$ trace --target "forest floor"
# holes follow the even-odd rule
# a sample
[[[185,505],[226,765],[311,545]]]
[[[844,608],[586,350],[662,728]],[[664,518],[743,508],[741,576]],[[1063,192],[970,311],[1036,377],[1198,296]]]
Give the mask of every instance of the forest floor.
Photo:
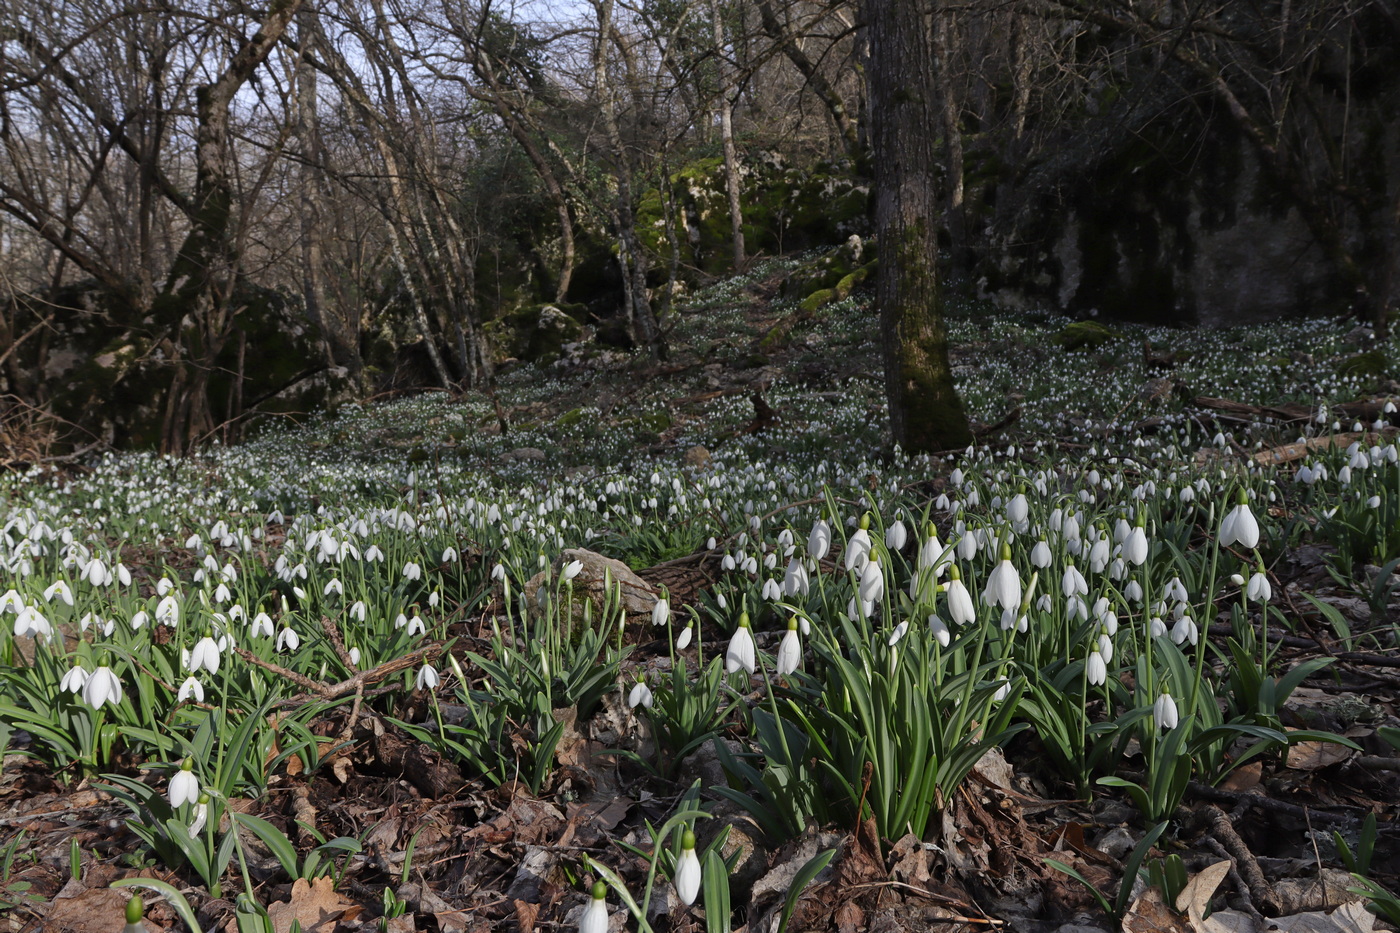
[[[433,507],[502,503],[506,518],[477,535],[451,532],[454,558],[424,537],[420,561],[439,587],[401,598],[429,621],[427,638],[328,674],[324,659],[292,677],[270,649],[255,662],[255,682],[277,685],[270,738],[245,753],[262,759],[263,774],[233,788],[213,843],[232,854],[219,892],[129,822],[155,824],[152,811],[135,812],[111,774],[159,790],[179,758],[153,768],[134,731],[118,734],[96,769],[62,760],[42,734],[22,727],[10,735],[0,782],[0,929],[105,933],[119,927],[130,876],[173,884],[196,910],[201,929],[437,930],[444,933],[578,929],[595,865],[610,866],[640,901],[648,881],[651,827],[698,806],[710,813],[696,829],[702,848],[724,831],[729,909],[683,904],[658,876],[645,921],[608,891],[611,930],[1360,931],[1400,921],[1397,532],[1379,526],[1338,530],[1337,514],[1364,515],[1345,482],[1324,511],[1312,498],[1361,450],[1396,445],[1381,405],[1399,394],[1394,342],[1385,346],[1380,373],[1355,375],[1346,367],[1368,346],[1347,321],[1211,331],[1114,326],[1100,344],[1068,350],[1051,316],[1009,315],[968,299],[949,307],[956,369],[988,454],[905,458],[889,448],[877,348],[867,295],[804,314],[775,296],[794,259],[696,293],[669,319],[671,352],[662,364],[581,346],[550,368],[517,367],[501,377],[496,399],[440,393],[348,406],[179,466],[122,458],[9,480],[1,589],[41,590],[75,564],[29,574],[15,569],[16,517],[37,501],[52,504],[48,524],[69,522],[112,546],[119,537],[134,603],[156,605],[163,576],[198,591],[220,515],[235,529],[249,514],[277,511],[238,552],[245,602],[285,614],[292,588],[309,606],[326,577],[311,585],[273,569],[284,542],[309,552],[308,523],[352,527],[402,505],[427,525]],[[780,580],[818,516],[851,518],[863,509],[906,523],[916,543],[923,515],[947,542],[1046,476],[1051,492],[1092,491],[1078,499],[1088,528],[1131,513],[1130,493],[1150,477],[1159,486],[1223,497],[1233,478],[1277,491],[1256,557],[1267,564],[1276,621],[1235,611],[1243,598],[1223,584],[1194,595],[1206,677],[1219,685],[1216,717],[1236,715],[1230,639],[1257,633],[1269,675],[1334,658],[1261,713],[1258,728],[1310,731],[1234,765],[1252,745],[1246,730],[1216,744],[1213,770],[1182,747],[1185,771],[1153,758],[1161,747],[1127,723],[1092,775],[1180,784],[1164,810],[1094,781],[1078,789],[1039,728],[989,746],[920,833],[883,832],[851,812],[777,835],[714,786],[744,788],[715,745],[736,753],[756,748],[755,713],[773,703],[766,675],[731,674],[712,740],[678,751],[654,730],[659,719],[624,702],[638,676],[660,692],[680,658],[702,671],[697,646],[724,645],[734,629],[728,605],[748,605],[755,618],[761,660],[778,649],[782,618],[763,578]],[[461,688],[482,689],[481,659],[499,661],[511,593],[490,573],[499,562],[520,585],[568,546],[625,561],[651,594],[665,587],[673,620],[695,619],[696,645],[680,651],[632,605],[616,660],[620,673],[593,705],[554,712],[562,727],[538,779],[524,773],[540,729],[512,719],[484,741],[519,751],[515,774],[483,775],[468,759],[404,727],[428,729],[471,713]],[[1198,568],[1223,514],[1173,492],[1167,507],[1184,547],[1161,558]],[[48,646],[6,635],[8,710],[26,702],[20,680],[39,669]],[[1071,686],[1059,698],[1091,721],[1112,724],[1134,701]],[[345,608],[306,610],[307,626],[333,658],[348,653]],[[87,626],[49,597],[62,654],[92,660]],[[177,731],[175,677],[158,677],[152,729]],[[301,724],[316,739],[287,754],[276,717],[316,707]],[[183,927],[172,900],[149,895],[144,925],[150,931]],[[294,849],[292,861],[235,815],[260,817]],[[410,666],[432,660],[444,679],[437,689],[413,689]],[[810,573],[842,581],[842,535]],[[743,578],[726,566],[740,552],[779,557]],[[1332,474],[1321,486],[1298,485],[1296,469],[1326,461]],[[1142,668],[1115,667],[1109,680],[1130,694]],[[1133,438],[1173,438],[1152,456],[1134,457]],[[1400,485],[1381,458],[1374,493]],[[834,850],[818,874],[799,878],[815,857]],[[1123,625],[1147,625],[1124,597]],[[1059,567],[1040,586],[1059,600]],[[445,645],[469,684],[450,677]],[[962,472],[989,478],[976,496]]]

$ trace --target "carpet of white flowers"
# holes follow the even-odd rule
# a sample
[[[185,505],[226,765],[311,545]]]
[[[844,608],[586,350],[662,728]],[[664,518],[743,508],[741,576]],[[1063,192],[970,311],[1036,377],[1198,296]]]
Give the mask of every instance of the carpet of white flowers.
[[[991,744],[1038,751],[1032,769],[1063,797],[1116,796],[1137,810],[1141,839],[1170,833],[1193,784],[1216,785],[1250,762],[1274,766],[1299,742],[1356,744],[1320,729],[1284,729],[1288,695],[1330,662],[1283,655],[1305,619],[1353,650],[1395,653],[1400,511],[1395,342],[1381,343],[1382,373],[1341,375],[1369,344],[1351,322],[1299,321],[1220,331],[1124,327],[1102,345],[1067,352],[1054,343],[1064,321],[1006,313],[969,300],[948,309],[959,387],[979,425],[1020,417],[970,448],[931,459],[891,450],[868,299],[831,304],[758,349],[768,327],[795,308],[757,308],[750,291],[785,268],[773,263],[692,296],[670,320],[672,355],[660,375],[640,360],[607,355],[503,373],[498,390],[507,433],[490,398],[430,392],[262,426],[248,442],[184,459],[116,452],[79,467],[0,476],[0,731],[7,769],[39,769],[59,786],[98,788],[121,814],[117,861],[182,909],[213,897],[237,898],[239,923],[259,930],[279,883],[351,875],[385,893],[361,919],[384,928],[414,913],[396,892],[409,873],[377,871],[354,835],[303,833],[281,787],[341,781],[330,769],[370,719],[425,746],[471,789],[510,784],[556,802],[571,737],[606,734],[612,745],[582,764],[615,792],[669,802],[627,847],[604,839],[555,855],[569,883],[548,916],[594,933],[625,909],[638,929],[677,929],[688,914],[715,931],[758,919],[745,890],[730,889],[736,855],[703,826],[721,813],[747,813],[767,846],[867,818],[885,843],[944,832],[939,815]],[[1293,551],[1320,548],[1338,587],[1374,610],[1360,621],[1302,590],[1285,595],[1279,575]],[[645,572],[661,564],[692,575],[684,591],[623,592],[613,576],[592,583],[572,549],[587,549]],[[787,925],[802,890],[834,857],[823,849],[773,916]],[[719,761],[723,783],[697,782],[696,757]],[[38,915],[45,907],[0,884],[0,898]],[[776,415],[756,426],[754,395]],[[1240,402],[1231,412],[1198,399]]]

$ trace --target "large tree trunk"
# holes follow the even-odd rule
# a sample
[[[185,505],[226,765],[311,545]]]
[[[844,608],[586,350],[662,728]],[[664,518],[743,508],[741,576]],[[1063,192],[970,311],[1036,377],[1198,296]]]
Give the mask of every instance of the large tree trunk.
[[[746,263],[746,252],[741,197],[738,159],[733,130],[733,82],[732,68],[725,56],[725,45],[720,3],[715,1],[711,5],[714,47],[719,61],[719,97],[718,101],[730,217],[733,266],[736,272],[742,271]]]
[[[771,0],[760,0],[757,4],[764,32],[776,43],[786,57],[803,76],[808,85],[825,105],[841,139],[846,155],[854,161],[860,156],[862,146],[857,125],[851,118],[841,96],[806,54],[795,38],[776,15]]]
[[[196,190],[190,215],[191,227],[171,267],[163,293],[156,300],[157,319],[169,327],[178,351],[161,443],[164,452],[184,452],[210,433],[215,425],[207,389],[209,376],[230,332],[234,310],[231,304],[239,259],[231,230],[234,208],[230,169],[230,111],[233,99],[281,39],[303,0],[282,0],[271,5],[258,31],[241,45],[215,80],[196,89]]]
[[[935,110],[930,33],[922,5],[906,0],[866,0],[866,25],[870,47],[869,82],[876,222],[880,259],[876,284],[889,411],[894,440],[909,452],[929,452],[966,446],[972,438],[966,414],[953,382],[937,281],[936,204],[932,142],[939,121]]]

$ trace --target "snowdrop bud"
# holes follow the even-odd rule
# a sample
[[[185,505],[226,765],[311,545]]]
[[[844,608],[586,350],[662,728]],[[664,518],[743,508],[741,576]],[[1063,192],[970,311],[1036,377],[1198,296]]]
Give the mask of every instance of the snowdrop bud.
[[[682,852],[676,864],[674,882],[678,897],[687,906],[692,905],[698,895],[702,880],[701,864],[695,851],[696,840],[693,832],[687,828],[682,835]]]
[[[678,651],[683,650],[688,647],[692,639],[694,623],[690,622],[684,627],[682,631],[676,639],[675,646]]]
[[[609,927],[609,918],[606,901],[606,886],[604,882],[596,881],[592,888],[590,902],[584,911],[579,924],[579,933],[608,933]]]
[[[787,676],[795,671],[801,663],[802,651],[798,631],[799,625],[796,617],[791,617],[788,622],[788,629],[780,643],[775,662],[775,670],[779,677]]]
[[[192,770],[192,759],[186,758],[182,763],[179,771],[171,778],[168,791],[168,795],[171,806],[177,808],[185,803],[196,803],[200,793],[198,780]]]
[[[754,641],[749,626],[749,617],[746,612],[741,614],[737,627],[729,643],[726,653],[725,665],[727,673],[735,673],[741,669],[750,674],[755,672],[756,666]]]
[[[873,603],[881,599],[884,593],[884,579],[882,570],[878,562],[872,559],[866,563],[861,573],[858,589],[860,598],[864,601]]]
[[[936,614],[931,614],[928,618],[928,624],[931,635],[941,647],[946,647],[950,644],[951,638],[951,633],[946,623]]]

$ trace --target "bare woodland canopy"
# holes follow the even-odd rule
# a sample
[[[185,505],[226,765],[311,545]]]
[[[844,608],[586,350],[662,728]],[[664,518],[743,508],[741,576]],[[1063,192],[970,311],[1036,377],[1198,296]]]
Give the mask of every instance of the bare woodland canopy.
[[[804,242],[788,219],[759,208],[758,188],[792,182],[773,166],[918,194],[925,240],[908,256],[945,255],[989,289],[1034,288],[1033,273],[1050,263],[1062,305],[1074,308],[1067,261],[1055,260],[1046,215],[1074,215],[1076,243],[1125,233],[1091,227],[1096,191],[1123,191],[1133,169],[1237,189],[1246,174],[1299,232],[1317,273],[1312,291],[1382,324],[1396,297],[1400,218],[1397,122],[1400,21],[1393,0],[1303,0],[1206,4],[1176,0],[1040,0],[861,4],[796,0],[587,0],[512,4],[471,0],[276,0],[270,5],[73,0],[55,4],[9,3],[0,12],[0,353],[6,392],[32,406],[58,405],[79,375],[94,376],[107,400],[161,387],[134,439],[181,450],[297,383],[368,391],[411,343],[431,383],[472,386],[489,383],[494,359],[488,325],[514,308],[538,302],[579,305],[592,320],[614,319],[633,345],[664,354],[665,312],[674,284]],[[723,245],[700,257],[690,167],[713,164]],[[1148,253],[1169,259],[1197,248],[1162,234],[1177,221],[1144,210]],[[278,370],[267,335],[304,326],[302,359]],[[916,313],[937,317],[937,284],[930,273]],[[906,300],[913,285],[881,282],[883,304]],[[881,116],[912,102],[914,115],[883,124]],[[899,151],[898,173],[878,161]],[[1086,258],[1074,283],[1095,272]]]

